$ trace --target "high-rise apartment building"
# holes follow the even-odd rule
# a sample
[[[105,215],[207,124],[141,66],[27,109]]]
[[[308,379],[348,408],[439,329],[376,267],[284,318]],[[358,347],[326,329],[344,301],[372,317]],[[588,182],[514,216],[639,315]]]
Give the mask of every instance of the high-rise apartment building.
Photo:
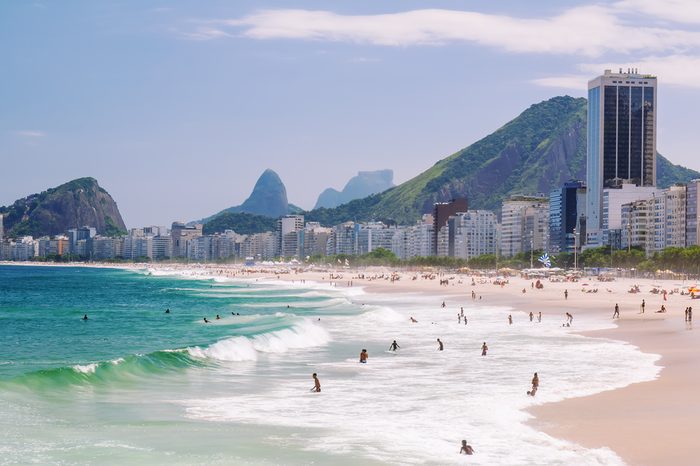
[[[602,228],[603,188],[619,188],[624,183],[630,183],[637,186],[654,187],[656,183],[656,121],[657,77],[650,75],[637,73],[637,69],[628,69],[626,73],[621,68],[618,74],[608,70],[588,83],[587,167],[587,194],[586,213],[589,242],[597,243]]]

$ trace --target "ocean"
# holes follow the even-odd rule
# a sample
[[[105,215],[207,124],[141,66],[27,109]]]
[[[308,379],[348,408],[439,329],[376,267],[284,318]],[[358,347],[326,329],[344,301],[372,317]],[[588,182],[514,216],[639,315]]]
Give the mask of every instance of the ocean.
[[[319,284],[193,276],[185,271],[128,270],[76,267],[0,266],[0,460],[0,464],[269,465],[479,464],[484,465],[614,465],[623,463],[610,449],[587,449],[546,435],[529,426],[527,408],[534,404],[587,395],[658,377],[658,358],[623,342],[579,336],[561,326],[561,319],[547,316],[537,324],[515,309],[484,306],[467,298],[442,310],[436,299],[416,294],[387,295],[365,294],[360,288],[336,289]],[[611,324],[577,318],[576,330],[599,329]],[[534,371],[542,380],[536,398],[525,395]],[[477,453],[471,457],[458,455],[461,439],[467,439]],[[470,324],[457,324],[455,305],[463,306]],[[323,392],[311,393],[313,372],[318,373]],[[368,349],[369,363],[358,364],[360,350]],[[402,347],[394,353],[387,348],[394,339]],[[489,356],[481,357],[482,342],[488,342]],[[444,341],[445,351],[437,351],[436,337]],[[508,313],[514,315],[514,326],[505,324]]]

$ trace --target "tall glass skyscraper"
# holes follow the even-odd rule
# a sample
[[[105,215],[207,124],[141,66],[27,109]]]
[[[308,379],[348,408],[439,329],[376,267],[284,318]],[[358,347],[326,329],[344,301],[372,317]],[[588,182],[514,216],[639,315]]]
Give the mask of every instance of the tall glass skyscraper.
[[[655,76],[637,73],[636,69],[623,72],[621,68],[619,74],[608,70],[588,83],[587,167],[587,196],[586,211],[589,239],[596,238],[602,226],[602,194],[604,188],[618,188],[624,183],[652,187],[656,186],[656,110],[657,80]]]

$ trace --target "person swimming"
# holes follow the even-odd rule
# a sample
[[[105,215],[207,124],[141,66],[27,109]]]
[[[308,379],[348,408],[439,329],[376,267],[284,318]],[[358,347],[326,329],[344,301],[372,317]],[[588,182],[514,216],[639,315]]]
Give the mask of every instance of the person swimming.
[[[203,319],[205,323],[210,323],[210,322],[205,316]]]
[[[359,362],[362,363],[367,363],[368,358],[368,354],[366,349],[362,349],[360,356]]]
[[[88,320],[88,318],[87,314],[85,314],[82,319],[82,320],[86,321],[84,320]]]
[[[220,320],[221,318],[219,314],[216,315],[216,320]]]
[[[165,311],[166,314],[169,314],[170,313],[170,309],[168,307]]]
[[[474,451],[472,447],[468,444],[466,440],[462,440],[462,446],[461,444],[460,454],[473,455]]]
[[[410,321],[413,323],[417,323],[418,322],[414,317],[410,317]]]

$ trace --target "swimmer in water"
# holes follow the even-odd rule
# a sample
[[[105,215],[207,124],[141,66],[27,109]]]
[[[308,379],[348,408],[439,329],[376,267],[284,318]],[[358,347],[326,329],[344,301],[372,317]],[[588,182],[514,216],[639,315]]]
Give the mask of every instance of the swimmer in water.
[[[210,323],[210,322],[205,316],[203,319],[205,323]]]
[[[170,312],[170,310],[168,307],[165,312],[167,314],[171,313]]]
[[[87,314],[85,314],[82,319],[82,320],[86,321],[84,320],[88,320],[88,318]]]
[[[216,317],[217,320],[220,320],[221,318],[219,314],[217,314]]]
[[[396,340],[393,340],[392,344],[391,344],[389,349],[392,351],[396,351],[396,350],[401,347],[397,344]]]
[[[362,349],[360,356],[359,362],[362,363],[367,363],[368,358],[368,354],[366,349]]]
[[[466,440],[462,440],[462,446],[461,444],[460,454],[473,455],[474,451],[472,447],[468,445]]]
[[[418,322],[415,318],[411,317],[410,316],[410,320],[412,323],[416,323]]]

